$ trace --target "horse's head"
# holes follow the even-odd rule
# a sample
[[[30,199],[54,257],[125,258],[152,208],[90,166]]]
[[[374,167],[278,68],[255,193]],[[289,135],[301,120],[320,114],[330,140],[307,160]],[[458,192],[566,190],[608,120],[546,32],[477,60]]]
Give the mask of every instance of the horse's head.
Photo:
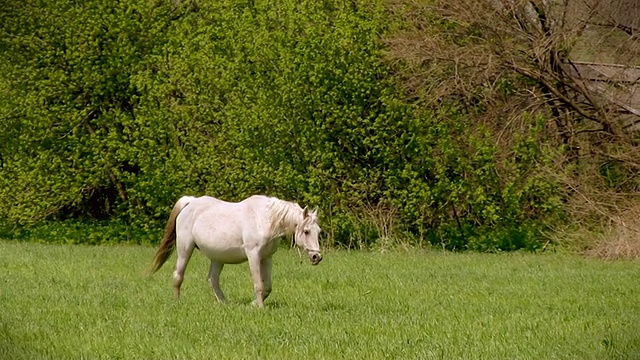
[[[321,230],[317,222],[317,210],[310,211],[305,207],[303,210],[303,217],[302,222],[297,225],[294,236],[296,245],[307,251],[311,264],[316,265],[322,260],[322,256],[319,245],[318,237]]]

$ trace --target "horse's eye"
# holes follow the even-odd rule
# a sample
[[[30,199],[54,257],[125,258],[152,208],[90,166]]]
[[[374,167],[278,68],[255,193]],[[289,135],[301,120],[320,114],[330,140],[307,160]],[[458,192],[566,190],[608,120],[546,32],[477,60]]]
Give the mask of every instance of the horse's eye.
[[[304,230],[304,234],[307,235],[309,234],[309,230]]]

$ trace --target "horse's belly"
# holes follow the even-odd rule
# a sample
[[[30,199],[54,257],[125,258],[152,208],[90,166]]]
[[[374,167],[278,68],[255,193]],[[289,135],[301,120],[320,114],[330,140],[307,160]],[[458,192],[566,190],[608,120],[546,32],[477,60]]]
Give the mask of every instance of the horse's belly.
[[[247,260],[242,241],[242,230],[239,226],[234,226],[233,222],[225,216],[211,211],[202,213],[194,225],[192,234],[195,242],[202,253],[206,255],[209,259],[223,263],[240,263]],[[212,223],[210,219],[217,219]]]
[[[247,258],[243,248],[229,248],[217,246],[206,245],[204,246],[199,246],[200,251],[211,260],[216,261],[222,263],[231,264],[235,264],[245,262]]]

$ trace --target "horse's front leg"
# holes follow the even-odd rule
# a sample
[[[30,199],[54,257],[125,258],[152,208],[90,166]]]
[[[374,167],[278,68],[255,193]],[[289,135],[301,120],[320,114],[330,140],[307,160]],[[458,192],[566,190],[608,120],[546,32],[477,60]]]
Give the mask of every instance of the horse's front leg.
[[[272,290],[271,274],[272,270],[272,257],[267,258],[263,259],[262,258],[260,267],[261,269],[261,276],[263,284],[263,301],[267,299]]]
[[[261,258],[257,252],[253,254],[248,254],[248,261],[251,274],[254,285],[254,291],[256,298],[253,304],[261,308],[264,306],[264,299],[266,298],[264,290],[263,277],[262,273]]]

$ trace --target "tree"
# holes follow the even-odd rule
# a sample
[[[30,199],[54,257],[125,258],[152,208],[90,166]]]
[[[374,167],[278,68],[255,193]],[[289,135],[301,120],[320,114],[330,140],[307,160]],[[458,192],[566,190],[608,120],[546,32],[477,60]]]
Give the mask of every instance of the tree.
[[[436,107],[448,102],[460,104],[470,112],[474,122],[489,128],[500,153],[498,157],[507,159],[516,153],[518,139],[525,139],[534,119],[544,119],[545,132],[532,139],[546,156],[556,159],[544,167],[537,159],[529,170],[537,172],[561,185],[566,210],[578,224],[589,217],[595,223],[609,223],[624,224],[620,217],[623,213],[636,214],[640,207],[633,195],[640,190],[636,125],[640,120],[635,95],[640,76],[639,65],[640,44],[637,35],[639,5],[632,1],[568,0],[558,1],[536,0],[455,0],[415,2],[407,9],[404,2],[394,2],[390,9],[404,17],[410,25],[387,40],[390,58],[403,66],[401,73],[407,92],[423,103]],[[510,173],[501,168],[502,181],[506,181]]]

